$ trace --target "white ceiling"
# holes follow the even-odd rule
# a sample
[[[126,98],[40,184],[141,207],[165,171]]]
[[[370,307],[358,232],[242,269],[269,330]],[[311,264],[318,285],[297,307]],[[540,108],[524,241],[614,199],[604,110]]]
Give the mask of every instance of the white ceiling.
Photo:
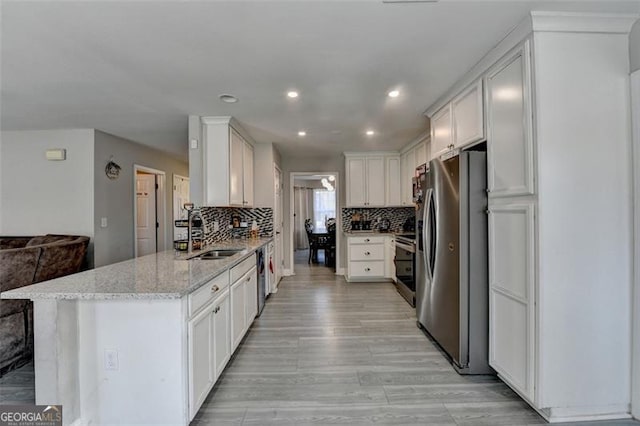
[[[640,11],[639,1],[568,2],[564,1],[447,1],[413,4],[385,4],[375,1],[227,2],[2,2],[1,88],[2,128],[8,130],[68,128],[97,128],[187,158],[187,115],[231,115],[237,118],[257,142],[275,142],[284,155],[323,155],[352,150],[398,149],[428,129],[428,121],[421,114],[531,10],[550,10],[628,12]],[[220,93],[232,93],[241,100],[236,104],[224,104],[217,98]],[[390,88],[400,88],[401,96],[393,100],[385,96]],[[284,94],[290,89],[300,90],[300,97],[292,102]],[[363,135],[368,127],[378,131],[374,138]],[[300,129],[308,131],[304,139],[296,135]]]

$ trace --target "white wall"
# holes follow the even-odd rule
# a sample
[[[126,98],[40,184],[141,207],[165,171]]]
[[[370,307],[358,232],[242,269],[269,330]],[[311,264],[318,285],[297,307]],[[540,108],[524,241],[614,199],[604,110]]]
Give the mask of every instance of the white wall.
[[[640,19],[633,26],[629,36],[630,67],[631,71],[635,71],[640,70]]]
[[[112,135],[99,131],[95,131],[95,175],[93,179],[95,186],[95,214],[92,218],[92,224],[95,228],[95,266],[101,266],[132,258],[134,254],[134,228],[133,205],[134,201],[133,186],[134,177],[133,168],[134,164],[164,171],[166,178],[165,192],[166,198],[165,214],[166,220],[166,247],[170,248],[173,237],[173,222],[172,191],[173,173],[188,177],[189,169],[188,164],[161,151]],[[103,170],[111,157],[122,169],[118,180],[109,180]],[[100,228],[101,217],[107,217],[108,228]]]
[[[0,196],[2,200],[0,219],[0,235],[30,235],[56,233],[94,236],[93,213],[94,204],[93,169],[94,148],[93,143],[94,132],[90,129],[71,130],[21,131],[5,131],[0,134],[2,138],[0,160]],[[44,152],[50,148],[66,148],[67,159],[63,161],[46,161]],[[88,258],[91,266],[93,238]]]
[[[289,270],[292,268],[291,261],[291,233],[290,200],[290,180],[291,172],[339,172],[338,180],[339,186],[339,198],[337,204],[338,215],[346,202],[345,193],[345,161],[342,155],[327,157],[289,157],[285,155],[282,158],[282,165],[284,189],[284,255],[285,269]],[[346,264],[346,249],[344,245],[344,238],[340,238],[340,253],[339,266],[343,268]]]

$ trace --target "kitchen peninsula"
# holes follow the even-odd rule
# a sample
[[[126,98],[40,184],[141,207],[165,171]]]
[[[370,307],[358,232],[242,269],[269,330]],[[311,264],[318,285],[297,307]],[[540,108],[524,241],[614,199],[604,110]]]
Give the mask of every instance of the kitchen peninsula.
[[[257,307],[256,251],[270,242],[271,238],[223,242],[187,256],[168,251],[141,257],[58,279],[2,293],[2,299],[31,299],[34,303],[36,404],[63,404],[64,424],[112,424],[121,423],[186,425],[193,418],[256,316]],[[199,254],[222,249],[239,251],[231,256],[206,260],[195,257]]]

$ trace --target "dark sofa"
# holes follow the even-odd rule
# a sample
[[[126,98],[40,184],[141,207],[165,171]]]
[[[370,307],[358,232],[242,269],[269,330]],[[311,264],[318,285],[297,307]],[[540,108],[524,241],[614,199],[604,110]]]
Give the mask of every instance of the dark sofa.
[[[47,234],[43,236],[27,237],[0,237],[0,292],[6,291],[44,281],[79,272],[84,268],[89,238],[84,236],[62,235]],[[30,360],[33,353],[33,313],[32,302],[28,300],[0,300],[0,375]]]

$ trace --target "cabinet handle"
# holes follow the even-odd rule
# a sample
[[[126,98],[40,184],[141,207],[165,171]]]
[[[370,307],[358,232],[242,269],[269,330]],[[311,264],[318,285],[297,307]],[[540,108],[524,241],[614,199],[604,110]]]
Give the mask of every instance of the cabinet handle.
[[[368,272],[371,270],[368,266],[366,269],[365,267],[365,271]]]
[[[248,283],[251,279],[251,277],[248,277],[246,280]]]
[[[217,286],[219,285],[214,285],[211,290],[212,292],[216,292],[220,290],[221,289]]]
[[[369,254],[370,256],[370,252],[366,251],[368,252],[363,253],[368,256]]]
[[[217,314],[219,312],[220,308],[219,306],[215,308],[213,312],[215,313],[213,314]]]

